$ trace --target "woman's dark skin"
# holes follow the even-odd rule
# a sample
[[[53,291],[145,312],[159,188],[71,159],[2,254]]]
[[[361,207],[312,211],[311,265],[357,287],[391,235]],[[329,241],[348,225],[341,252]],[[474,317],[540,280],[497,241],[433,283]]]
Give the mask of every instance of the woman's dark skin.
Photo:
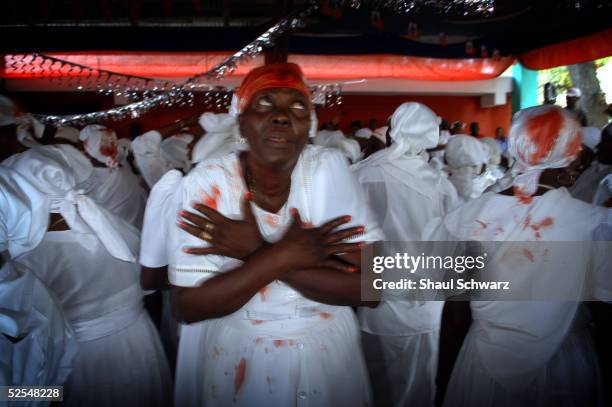
[[[263,239],[253,239],[261,245],[243,257],[243,266],[214,276],[198,287],[172,287],[172,303],[175,314],[180,321],[193,322],[225,316],[238,310],[262,288],[276,280],[284,281],[305,295],[322,302],[340,305],[360,305],[360,278],[358,273],[349,273],[325,267],[333,257],[340,254],[352,253],[348,261],[358,263],[360,256],[361,243],[341,243],[346,237],[359,233],[363,229],[358,227],[335,231],[340,226],[350,221],[350,217],[339,217],[318,228],[305,228],[297,211],[293,210],[293,223],[280,241],[274,244],[263,244]],[[245,171],[250,174],[254,184],[252,201],[267,212],[277,213],[288,200],[291,183],[291,174],[308,139],[311,103],[307,96],[293,89],[276,88],[260,91],[254,96],[246,110],[239,117],[240,132],[249,141],[250,151],[241,158]],[[246,211],[243,228],[253,228],[253,220]],[[248,239],[241,238],[227,238],[228,244],[239,245]],[[228,228],[214,227],[219,230]]]

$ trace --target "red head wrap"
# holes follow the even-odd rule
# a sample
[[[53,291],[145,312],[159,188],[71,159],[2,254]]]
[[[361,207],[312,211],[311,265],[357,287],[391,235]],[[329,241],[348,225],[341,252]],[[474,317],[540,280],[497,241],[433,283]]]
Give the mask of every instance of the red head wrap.
[[[238,112],[242,113],[250,103],[255,94],[261,90],[273,88],[289,88],[297,90],[307,96],[310,101],[311,94],[310,90],[304,81],[303,74],[299,66],[293,63],[282,63],[280,64],[271,64],[262,66],[254,69],[247,74],[236,94],[238,98]]]

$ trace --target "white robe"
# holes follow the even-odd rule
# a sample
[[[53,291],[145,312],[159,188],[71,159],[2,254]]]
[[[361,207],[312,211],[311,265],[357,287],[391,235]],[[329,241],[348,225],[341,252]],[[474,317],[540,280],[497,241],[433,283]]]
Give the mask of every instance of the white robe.
[[[276,406],[294,405],[303,406],[370,406],[370,391],[367,374],[361,353],[357,323],[350,307],[325,305],[305,298],[298,292],[280,282],[273,282],[263,289],[238,311],[221,318],[203,321],[196,326],[197,333],[181,335],[175,391],[177,405],[199,405]],[[364,196],[349,170],[344,157],[337,151],[316,146],[306,146],[293,172],[289,200],[277,214],[268,213],[252,205],[262,234],[270,243],[280,239],[291,221],[289,207],[297,207],[304,221],[318,226],[338,216],[349,214],[353,220],[345,227],[364,225],[366,232],[357,239],[367,241],[381,239],[380,231],[366,205]],[[237,154],[231,154],[221,158],[204,161],[181,181],[180,207],[191,211],[190,203],[194,200],[204,201],[227,217],[240,218],[240,203],[246,191]],[[171,284],[182,286],[197,286],[218,273],[237,267],[240,261],[220,256],[193,256],[180,251],[183,246],[200,246],[204,243],[175,226],[170,229],[169,252],[170,257],[169,276]],[[182,364],[186,352],[191,353],[188,367]],[[191,375],[181,374],[184,370],[194,371]]]
[[[445,406],[449,406],[584,405],[599,405],[601,401],[601,386],[596,355],[589,336],[581,303],[564,301],[472,301],[470,305],[473,320],[453,370],[445,398]],[[589,205],[572,198],[564,188],[550,191],[527,204],[523,204],[515,197],[488,193],[448,214],[444,219],[431,221],[424,233],[424,239],[447,241],[454,240],[501,241],[510,249],[522,244],[534,253],[524,250],[525,258],[519,267],[519,258],[507,257],[513,261],[503,261],[505,252],[497,252],[502,259],[496,262],[496,271],[502,273],[515,284],[521,284],[527,290],[537,274],[553,280],[560,263],[573,268],[574,287],[581,287],[585,281],[597,282],[592,291],[603,299],[612,297],[612,280],[606,274],[609,266],[597,261],[602,253],[574,250],[556,251],[548,262],[529,262],[531,256],[549,255],[537,252],[540,246],[528,243],[538,241],[588,241],[592,239],[595,229],[605,223],[608,215],[607,210]]]
[[[375,404],[401,406],[430,406],[435,394],[435,376],[437,365],[438,341],[443,301],[417,301],[412,299],[384,297],[377,308],[360,307],[359,319],[364,338],[364,351],[374,391]],[[442,216],[458,204],[457,194],[452,184],[437,170],[430,168],[426,160],[421,156],[397,160],[383,165],[358,167],[357,176],[381,225],[387,241],[398,242],[419,241],[422,231],[429,220]]]
[[[41,281],[28,269],[9,260],[0,270],[0,386],[62,386],[72,370],[73,361],[77,351],[77,345],[72,331],[55,297]],[[7,404],[11,406],[41,405],[37,402],[14,401]]]
[[[64,387],[64,406],[105,406],[112,407],[138,405],[167,406],[171,399],[170,389],[171,381],[168,365],[157,333],[142,304],[143,293],[139,283],[139,265],[112,258],[95,235],[67,230],[47,232],[39,246],[16,260],[32,270],[58,298],[75,332],[79,351],[74,363],[74,369]],[[130,236],[125,236],[131,246],[137,251],[138,241],[137,231],[132,229]]]

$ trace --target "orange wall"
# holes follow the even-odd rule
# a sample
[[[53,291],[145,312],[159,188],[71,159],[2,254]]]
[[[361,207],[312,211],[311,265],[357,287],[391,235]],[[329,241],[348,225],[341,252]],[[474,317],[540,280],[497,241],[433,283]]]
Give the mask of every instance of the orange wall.
[[[323,123],[330,120],[335,116],[340,115],[340,122],[342,129],[346,131],[350,122],[359,119],[365,127],[371,118],[376,118],[380,126],[385,125],[387,119],[401,103],[412,101],[425,104],[437,114],[450,122],[457,121],[462,121],[469,125],[473,121],[479,122],[481,135],[490,136],[494,135],[497,127],[503,127],[507,135],[512,116],[510,98],[505,105],[491,108],[480,108],[480,97],[460,96],[383,96],[361,95],[343,95],[342,104],[338,107],[318,110],[319,123]]]

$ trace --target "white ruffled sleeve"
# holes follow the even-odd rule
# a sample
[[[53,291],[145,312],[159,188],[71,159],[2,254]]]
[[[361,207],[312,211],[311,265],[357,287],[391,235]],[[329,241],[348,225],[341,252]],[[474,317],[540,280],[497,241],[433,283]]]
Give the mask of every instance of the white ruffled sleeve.
[[[349,223],[341,226],[342,229],[357,226],[365,226],[364,234],[351,237],[348,241],[364,241],[371,242],[383,240],[384,235],[371,209],[367,197],[355,176],[349,168],[346,158],[338,151],[331,149],[320,149],[317,153],[317,161],[311,176],[311,198],[310,213],[312,225],[319,226],[332,219],[345,215],[349,215],[353,218]]]

